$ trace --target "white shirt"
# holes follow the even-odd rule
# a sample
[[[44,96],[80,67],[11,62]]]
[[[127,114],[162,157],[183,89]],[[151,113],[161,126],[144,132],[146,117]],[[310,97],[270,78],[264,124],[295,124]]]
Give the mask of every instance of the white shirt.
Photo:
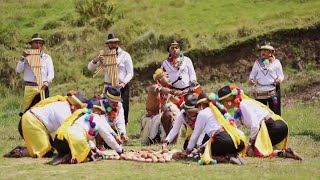
[[[40,55],[42,64],[42,80],[43,82],[46,81],[49,83],[51,83],[54,78],[54,68],[52,60],[52,58],[47,54],[44,53]],[[16,67],[16,71],[17,73],[21,73],[24,72],[24,81],[32,82],[36,82],[36,79],[34,74],[30,65],[27,61],[26,58],[22,58],[18,63]]]
[[[284,76],[281,63],[280,62],[277,58],[273,62],[266,66],[264,66],[263,62],[259,62],[259,60],[255,61],[251,72],[249,76],[249,80],[255,80],[261,85],[270,85],[274,84],[276,80],[279,80],[281,83],[284,79]]]
[[[172,128],[167,136],[165,140],[169,142],[167,143],[171,143],[172,141],[176,136],[179,132],[182,125],[183,124],[184,124],[190,128],[190,127],[186,122],[183,116],[183,115],[185,112],[185,110],[182,110],[176,118],[175,120]],[[199,139],[198,138],[197,144],[200,145],[202,144],[202,141],[205,135],[205,133],[202,133],[202,137],[201,135]]]
[[[183,114],[185,111],[186,110],[182,110],[176,118],[174,122],[173,126],[166,138],[165,140],[169,142],[170,144],[172,141],[176,136],[179,132],[182,125],[183,123],[184,125],[184,121]]]
[[[222,127],[218,121],[217,120],[210,107],[208,107],[200,111],[197,117],[194,130],[188,144],[187,148],[189,149],[193,149],[202,132],[206,133],[209,137],[213,137],[217,131],[221,129]]]
[[[115,133],[108,123],[106,121],[105,116],[96,114],[94,114],[93,122],[96,123],[96,124],[98,128],[98,133],[107,144],[110,147],[114,150],[120,153],[122,150],[121,146],[119,145],[112,134],[116,134]],[[73,123],[76,124],[77,124],[83,127],[87,133],[91,128],[90,125],[90,123],[86,121],[85,120],[86,115],[84,115],[80,117]],[[94,147],[93,143],[91,140],[95,137],[88,135],[88,142],[90,147]]]
[[[271,115],[269,112],[258,104],[251,100],[242,100],[240,104],[240,109],[242,113],[242,115],[240,119],[245,126],[250,130],[251,134],[251,139],[255,139],[259,131],[261,122],[266,118],[270,117]]]
[[[120,134],[122,134],[120,133],[126,134],[126,130],[124,114],[123,106],[121,102],[119,102],[118,105],[117,110],[118,108],[118,114],[116,115],[116,119],[113,121],[111,118],[110,121],[107,114],[105,114],[105,116],[107,121],[112,128],[117,128]],[[103,108],[104,110],[104,106],[102,106]]]
[[[120,48],[118,48],[117,53],[118,54],[117,57],[116,61],[118,65],[118,73],[119,81],[124,83],[126,84],[130,82],[130,81],[133,77],[134,73],[133,68],[133,64],[132,59],[129,53],[125,51]],[[89,62],[88,67],[89,70],[93,70],[97,68],[100,64],[100,62],[98,62],[95,64],[93,64],[93,60]],[[105,73],[105,82],[110,83],[110,79],[108,73]]]
[[[190,86],[192,81],[196,81],[197,80],[196,75],[193,64],[190,58],[183,56],[183,63],[179,69],[175,68],[168,60],[168,59],[163,62],[161,68],[165,69],[165,70],[168,74],[171,83],[173,83],[175,84],[172,85],[176,88],[182,89]],[[174,82],[177,80],[180,75],[183,78],[175,83]]]
[[[68,117],[72,115],[69,102],[67,101],[56,101],[58,102],[53,102],[45,105],[41,107],[37,107],[33,108],[30,110],[44,125],[48,130],[49,133],[55,132]]]

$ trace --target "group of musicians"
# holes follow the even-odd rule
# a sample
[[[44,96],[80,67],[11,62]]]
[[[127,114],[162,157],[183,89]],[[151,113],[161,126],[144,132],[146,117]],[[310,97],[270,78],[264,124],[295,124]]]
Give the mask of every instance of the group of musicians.
[[[246,163],[239,155],[257,156],[261,157],[270,156],[280,156],[301,159],[292,149],[287,147],[288,126],[281,117],[281,103],[280,84],[284,78],[281,64],[279,60],[274,57],[275,50],[269,42],[263,42],[260,47],[261,57],[255,62],[249,77],[255,100],[246,96],[240,88],[234,85],[221,88],[217,94],[203,92],[197,80],[195,71],[191,59],[183,54],[179,43],[174,41],[166,47],[169,54],[153,75],[154,83],[147,88],[148,92],[146,103],[146,114],[141,121],[141,143],[145,145],[163,142],[162,148],[167,148],[167,144],[177,142],[181,127],[186,127],[186,140],[184,144],[183,156],[208,152],[210,157],[203,156],[203,158],[210,159],[214,158],[219,162],[228,162],[241,165]],[[117,84],[110,83],[114,77],[112,73],[105,71],[103,93],[90,100],[80,93],[71,91],[65,96],[57,96],[49,97],[49,86],[54,78],[54,69],[51,57],[42,51],[45,42],[39,33],[33,35],[29,43],[31,49],[41,49],[41,54],[31,55],[28,50],[24,51],[17,65],[16,72],[20,73],[24,72],[25,87],[23,108],[19,125],[19,131],[26,143],[26,147],[19,146],[4,156],[7,157],[20,157],[24,156],[39,157],[51,157],[55,148],[59,154],[49,163],[53,165],[66,162],[77,164],[87,160],[90,155],[100,152],[106,148],[114,149],[119,154],[123,153],[122,145],[128,141],[126,129],[128,123],[129,105],[129,83],[134,75],[132,59],[129,53],[120,48],[120,40],[116,34],[107,34],[106,49],[115,50],[116,74]],[[88,63],[88,70],[94,70],[99,67],[106,68],[106,57],[100,54]],[[40,60],[41,74],[36,74],[29,62],[35,56],[40,56]],[[248,148],[244,135],[237,127],[242,124],[251,130]],[[38,76],[42,76],[43,85],[39,87],[39,80]],[[39,93],[45,91],[45,99],[41,99]],[[263,91],[256,88],[264,86],[270,87]],[[56,135],[53,139],[48,134],[56,131]]]

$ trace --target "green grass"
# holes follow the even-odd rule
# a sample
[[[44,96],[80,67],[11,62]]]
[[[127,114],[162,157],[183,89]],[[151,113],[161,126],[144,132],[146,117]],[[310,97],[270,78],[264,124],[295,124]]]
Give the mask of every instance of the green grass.
[[[45,178],[47,179],[68,178],[75,179],[79,178],[92,179],[90,178],[101,179],[109,178],[116,179],[130,178],[133,179],[163,179],[167,178],[172,179],[196,179],[200,178],[209,179],[232,179],[236,176],[239,179],[245,179],[249,178],[260,179],[318,179],[320,176],[318,169],[320,168],[320,157],[318,150],[320,147],[320,132],[319,128],[320,124],[318,120],[320,113],[317,109],[320,107],[320,103],[297,104],[287,109],[285,107],[283,117],[288,122],[291,134],[290,139],[290,146],[292,147],[304,157],[304,161],[300,162],[289,159],[276,158],[272,159],[245,158],[248,164],[240,167],[228,164],[219,164],[215,166],[207,166],[203,167],[194,162],[181,161],[177,161],[166,164],[151,164],[135,162],[119,161],[105,161],[86,163],[75,165],[64,165],[54,166],[44,165],[51,159],[38,159],[26,158],[16,159],[0,158],[1,164],[0,176],[4,179],[22,179],[20,178],[35,179]],[[10,97],[10,99],[2,103],[1,108],[8,107],[5,111],[0,111],[0,131],[1,137],[0,154],[3,154],[19,144],[23,143],[18,134],[16,126],[18,121],[17,114],[19,111],[19,103],[13,102],[19,98]],[[139,120],[143,107],[142,102],[131,104],[132,108],[130,112],[131,121],[128,128],[129,135],[134,135],[139,133]],[[142,148],[139,144],[139,139],[132,139],[126,149],[138,149]],[[161,148],[154,145],[153,148]],[[174,148],[179,148],[179,146],[174,146]]]

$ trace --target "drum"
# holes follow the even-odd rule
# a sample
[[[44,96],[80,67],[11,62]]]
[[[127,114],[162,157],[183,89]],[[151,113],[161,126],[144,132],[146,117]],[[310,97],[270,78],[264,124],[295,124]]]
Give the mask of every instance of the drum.
[[[267,86],[257,86],[251,89],[252,96],[256,99],[267,99],[272,97],[276,95],[276,90],[275,86],[269,85],[265,85]]]

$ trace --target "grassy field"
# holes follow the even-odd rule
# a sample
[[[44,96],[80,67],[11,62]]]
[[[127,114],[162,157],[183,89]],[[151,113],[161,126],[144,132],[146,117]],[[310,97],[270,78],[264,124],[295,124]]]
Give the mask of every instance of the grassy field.
[[[45,178],[49,179],[66,178],[74,179],[78,178],[85,179],[103,179],[107,178],[118,179],[128,178],[133,179],[163,179],[167,178],[172,179],[232,179],[236,177],[240,179],[319,179],[320,157],[318,151],[320,147],[320,122],[318,122],[320,102],[316,101],[308,102],[297,101],[289,106],[284,107],[283,117],[288,122],[290,130],[290,145],[305,158],[302,162],[286,159],[277,158],[271,159],[245,158],[249,164],[240,167],[228,164],[221,164],[214,166],[199,166],[196,162],[178,161],[167,164],[150,164],[134,162],[120,161],[105,161],[85,163],[78,165],[61,165],[54,167],[44,164],[51,159],[34,159],[30,158],[14,159],[0,158],[0,179],[40,179]],[[17,145],[24,144],[17,131],[18,115],[21,101],[20,97],[7,93],[0,106],[0,133],[1,135],[0,154],[4,154]],[[139,141],[140,118],[144,113],[144,105],[145,95],[131,98],[130,121],[128,128],[128,132],[130,140],[126,149],[140,149],[145,147],[140,146]],[[303,78],[310,82],[314,81],[318,75],[319,71],[306,70],[300,74],[290,69],[286,69],[287,76],[293,79]],[[61,91],[72,87],[76,87],[76,84],[70,84],[67,86],[57,86],[52,89],[52,95],[57,94]],[[216,91],[216,89],[227,82],[221,82],[217,84],[208,84],[203,88],[207,91]],[[283,87],[283,91],[289,91],[292,86],[299,83],[291,80]],[[238,84],[248,92],[249,88],[247,84],[242,83]],[[180,149],[182,140],[179,145],[171,148]],[[155,149],[160,148],[160,146],[146,147]]]
[[[116,9],[113,14],[114,23],[110,28],[100,29],[91,22],[97,19],[93,17],[86,21],[81,20],[81,15],[76,12],[75,2],[90,2],[94,0],[76,0],[72,1],[54,0],[23,0],[0,0],[0,46],[0,73],[4,78],[0,78],[0,82],[7,86],[16,87],[21,85],[21,79],[15,75],[14,69],[22,50],[27,47],[25,43],[33,33],[38,32],[43,34],[47,42],[46,51],[53,57],[56,73],[55,82],[59,84],[66,83],[78,83],[79,79],[86,80],[91,85],[95,84],[89,81],[92,74],[86,70],[87,62],[97,55],[99,49],[103,47],[107,32],[114,32],[119,34],[124,48],[133,56],[134,67],[142,67],[149,63],[163,60],[167,55],[165,48],[172,38],[183,40],[183,50],[187,51],[191,49],[220,49],[228,45],[280,29],[303,28],[319,23],[319,10],[320,2],[316,0],[301,0],[283,1],[279,0],[267,1],[249,1],[239,0],[233,1],[203,0],[199,1],[189,0],[173,0],[167,1],[151,0],[131,1],[133,0],[111,1]],[[89,9],[99,10],[97,6],[85,6]]]
[[[56,76],[51,89],[51,95],[63,94],[71,89],[80,90],[89,95],[100,93],[102,75],[94,80],[91,73],[86,68],[87,62],[98,54],[98,49],[103,47],[107,33],[112,32],[119,34],[124,48],[132,55],[134,67],[142,67],[149,63],[157,62],[165,58],[167,54],[165,48],[172,37],[183,41],[183,51],[194,49],[221,49],[236,42],[239,42],[281,29],[302,28],[319,23],[320,8],[320,1],[314,0],[292,0],[288,1],[278,0],[267,1],[263,0],[248,1],[242,0],[227,1],[211,0],[170,0],[166,1],[154,0],[137,0],[107,1],[114,4],[116,9],[113,15],[114,24],[109,28],[101,29],[94,23],[98,17],[92,17],[85,21],[76,11],[75,2],[90,2],[95,0],[75,0],[71,1],[57,0],[0,0],[0,95],[1,99],[0,110],[0,154],[4,154],[23,141],[18,134],[17,127],[19,117],[22,88],[22,78],[15,74],[14,69],[22,50],[27,47],[25,43],[33,33],[38,32],[43,34],[47,43],[46,51],[53,57]],[[320,121],[319,100],[310,102],[294,102],[284,107],[283,117],[287,120],[290,130],[290,145],[304,157],[304,161],[300,162],[289,159],[268,159],[246,158],[248,164],[242,167],[226,164],[221,164],[214,166],[199,166],[194,162],[178,161],[167,164],[153,164],[119,161],[104,161],[74,165],[62,165],[54,167],[44,164],[50,159],[33,159],[29,158],[15,159],[7,159],[0,156],[0,179],[79,179],[104,179],[108,178],[117,179],[129,178],[134,179],[235,179],[320,179],[320,156],[318,152],[320,148]],[[138,138],[140,126],[140,118],[144,112],[144,104],[145,96],[132,97],[128,132],[131,139],[126,149],[136,148],[141,149]],[[302,72],[285,67],[287,81],[281,89],[285,92],[289,92],[294,85],[319,81],[319,69],[306,69]],[[209,92],[228,82],[224,81],[215,83],[207,83],[205,88]],[[240,84],[248,91],[248,84]],[[98,6],[86,6],[97,10]]]
[[[56,179],[61,178],[80,179],[107,179],[105,178],[120,179],[126,178],[135,179],[199,179],[232,179],[236,177],[240,179],[319,179],[320,157],[318,151],[320,147],[320,123],[318,120],[320,113],[317,109],[320,107],[320,102],[315,103],[300,103],[287,109],[285,108],[283,117],[287,120],[290,130],[290,146],[292,147],[304,157],[304,161],[300,162],[289,159],[282,159],[278,158],[270,159],[244,158],[249,162],[246,166],[238,166],[227,164],[221,164],[214,166],[207,166],[203,167],[194,162],[178,161],[167,164],[152,164],[122,161],[105,161],[85,163],[78,165],[61,165],[53,167],[45,164],[50,159],[34,159],[30,158],[14,159],[0,158],[1,163],[0,166],[0,179]],[[18,100],[18,98],[11,98],[11,100],[2,103],[1,109],[7,109],[0,111],[0,116],[2,120],[0,124],[1,143],[0,148],[0,154],[4,154],[12,148],[23,142],[19,136],[16,127],[18,121],[17,112],[18,114],[19,103],[13,103],[13,100]],[[132,139],[139,131],[139,124],[138,117],[141,115],[142,103],[133,104],[130,115],[131,119],[128,130]],[[131,140],[126,149],[142,149],[137,138]],[[154,145],[152,148],[159,148]],[[179,148],[178,145],[173,148]]]

